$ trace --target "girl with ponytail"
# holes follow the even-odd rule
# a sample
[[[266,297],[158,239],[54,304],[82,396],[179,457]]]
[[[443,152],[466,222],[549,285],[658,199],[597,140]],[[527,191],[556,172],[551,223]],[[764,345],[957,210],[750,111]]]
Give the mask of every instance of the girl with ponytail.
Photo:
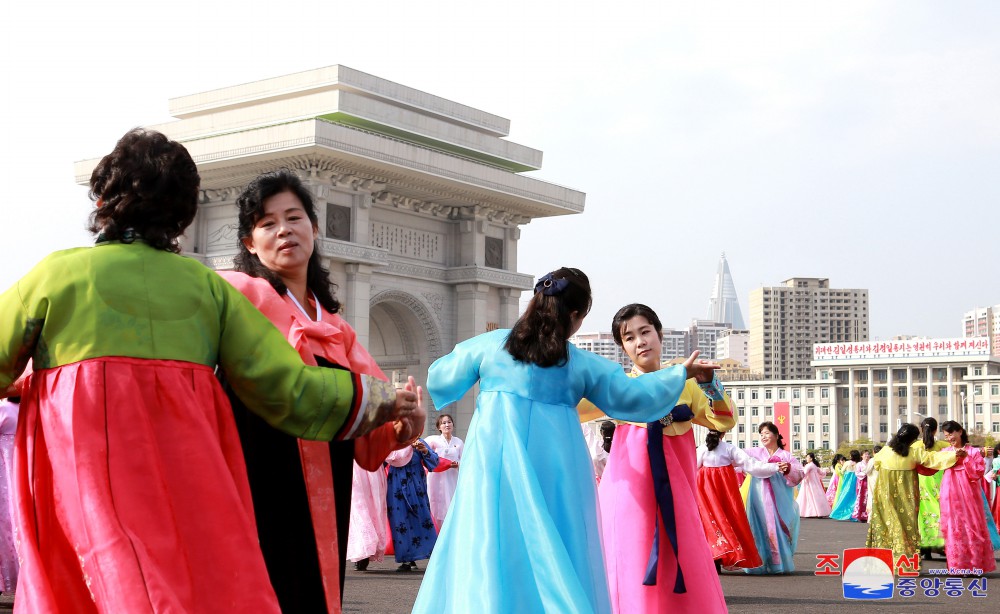
[[[640,378],[629,378],[618,364],[572,346],[567,340],[578,330],[591,305],[590,280],[578,269],[561,268],[540,278],[527,309],[510,330],[495,330],[459,343],[451,353],[435,361],[429,369],[427,389],[439,410],[461,399],[478,383],[477,407],[469,428],[454,500],[436,544],[412,612],[464,611],[473,603],[489,603],[491,611],[611,612],[597,515],[596,488],[576,405],[586,396],[613,418],[642,422],[658,421],[674,408],[689,377],[711,378],[718,365],[696,362],[697,352],[684,363]],[[455,578],[476,578],[475,582],[456,582]]]
[[[918,523],[920,538],[920,552],[923,559],[931,560],[935,552],[940,555],[944,555],[945,540],[940,528],[940,489],[944,473],[918,465],[917,469],[920,500],[919,504]],[[936,439],[939,424],[933,417],[927,417],[920,422],[920,438],[915,445],[921,449],[931,452],[941,451],[949,446],[946,441]]]
[[[773,422],[767,421],[758,425],[759,447],[751,448],[747,453],[756,460],[778,464],[778,472],[768,478],[760,478],[752,475],[747,502],[747,512],[749,523],[764,565],[746,571],[752,574],[774,574],[794,571],[793,556],[796,550],[800,523],[799,509],[793,495],[794,488],[802,481],[804,474],[803,466],[791,453],[784,449],[784,442],[777,426]]]

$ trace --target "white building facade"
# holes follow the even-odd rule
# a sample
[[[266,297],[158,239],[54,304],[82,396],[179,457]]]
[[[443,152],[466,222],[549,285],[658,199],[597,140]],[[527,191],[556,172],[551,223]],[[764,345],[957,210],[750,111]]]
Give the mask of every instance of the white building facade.
[[[715,360],[731,359],[738,361],[742,367],[749,367],[749,340],[750,336],[748,330],[739,330],[729,329],[720,332],[716,340],[716,345]]]
[[[812,364],[816,371],[816,378],[806,380],[746,381],[724,383],[738,409],[738,427],[726,435],[728,440],[742,447],[756,447],[756,429],[760,422],[773,419],[775,401],[789,402],[792,435],[791,450],[803,452],[809,449],[836,449],[841,442],[865,438],[884,443],[904,421],[918,424],[924,417],[960,421],[971,432],[1000,438],[1000,359],[990,354],[988,338],[967,339],[919,339],[910,341],[816,344]]]

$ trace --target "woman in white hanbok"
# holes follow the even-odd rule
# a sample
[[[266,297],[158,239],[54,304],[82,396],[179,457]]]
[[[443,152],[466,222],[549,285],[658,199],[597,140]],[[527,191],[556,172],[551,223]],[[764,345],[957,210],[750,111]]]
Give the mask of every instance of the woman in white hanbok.
[[[428,493],[433,520],[439,530],[443,523],[454,496],[458,480],[458,469],[464,447],[463,440],[453,435],[454,427],[454,418],[448,414],[440,414],[435,424],[441,434],[425,438],[427,443],[441,459],[447,459],[451,463],[442,471],[436,471],[428,473],[427,478]]]

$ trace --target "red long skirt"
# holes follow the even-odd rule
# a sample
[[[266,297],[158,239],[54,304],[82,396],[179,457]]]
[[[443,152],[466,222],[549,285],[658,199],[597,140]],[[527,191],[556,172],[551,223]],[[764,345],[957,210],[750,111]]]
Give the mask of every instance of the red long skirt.
[[[763,564],[757,551],[732,465],[723,467],[702,467],[698,469],[697,480],[697,499],[703,527],[714,559],[721,560],[722,565],[728,568],[755,568]]]
[[[16,602],[17,612],[99,612],[141,614],[157,612],[280,612],[258,544],[246,472],[230,406],[211,368],[186,362],[103,357],[33,373],[24,395],[16,440],[15,483],[19,547],[22,563]]]

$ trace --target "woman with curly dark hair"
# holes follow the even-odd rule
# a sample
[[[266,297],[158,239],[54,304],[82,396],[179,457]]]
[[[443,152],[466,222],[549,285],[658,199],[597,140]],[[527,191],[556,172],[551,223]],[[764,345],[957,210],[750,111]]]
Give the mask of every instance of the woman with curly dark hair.
[[[199,182],[197,167],[183,146],[156,132],[137,129],[128,132],[92,172],[91,195],[98,203],[90,224],[98,239],[95,247],[66,250],[50,255],[0,297],[0,388],[8,389],[32,358],[34,371],[19,389],[22,400],[15,450],[18,468],[15,483],[21,563],[17,608],[32,612],[245,612],[279,612],[257,541],[247,479],[230,406],[214,374],[218,365],[238,395],[275,428],[309,439],[356,438],[395,416],[423,420],[415,392],[395,393],[390,386],[356,373],[308,367],[269,322],[236,290],[200,262],[178,255],[178,239],[195,215]]]

